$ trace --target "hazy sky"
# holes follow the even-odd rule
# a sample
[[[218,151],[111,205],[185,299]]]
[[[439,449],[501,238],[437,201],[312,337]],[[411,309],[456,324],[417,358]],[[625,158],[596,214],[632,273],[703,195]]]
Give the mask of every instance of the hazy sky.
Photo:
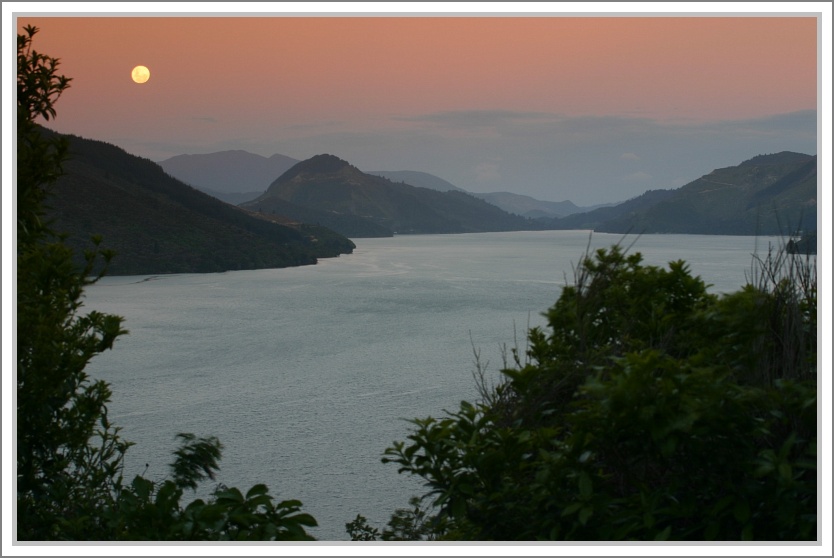
[[[568,200],[584,205],[625,200],[649,189],[678,187],[716,168],[735,165],[756,155],[786,150],[817,154],[817,18],[810,14],[746,16],[593,17],[552,14],[517,17],[452,17],[447,14],[391,17],[344,16],[172,17],[167,13],[154,17],[20,17],[16,24],[39,26],[34,48],[62,59],[61,71],[74,80],[58,104],[54,129],[116,144],[131,153],[157,161],[179,154],[241,149],[266,156],[278,153],[301,159],[331,152],[364,170],[413,170],[431,173],[473,192],[510,191],[554,201]],[[139,63],[150,68],[150,81],[140,85],[130,80],[131,69]]]

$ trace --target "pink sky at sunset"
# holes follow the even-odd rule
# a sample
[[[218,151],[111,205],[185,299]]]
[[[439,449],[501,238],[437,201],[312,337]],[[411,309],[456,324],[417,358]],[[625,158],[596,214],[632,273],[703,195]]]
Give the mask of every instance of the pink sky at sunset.
[[[664,119],[707,120],[756,117],[816,108],[816,18],[806,17],[664,17],[660,18],[510,17],[187,17],[36,17],[19,19],[18,24],[32,23],[42,29],[35,43],[44,51],[61,57],[63,71],[75,80],[63,99],[60,126],[105,132],[146,119],[224,117],[231,121],[268,118],[277,126],[326,120],[465,109],[539,111],[576,115],[623,115]],[[140,88],[129,80],[130,69],[139,62],[151,68],[152,79]]]
[[[242,149],[267,157],[277,152],[300,160],[330,152],[365,170],[414,170],[432,173],[470,191],[513,191],[552,201],[569,199],[579,204],[621,201],[650,189],[678,187],[720,166],[733,165],[758,154],[786,150],[816,154],[818,20],[815,13],[640,16],[636,15],[498,14],[320,15],[197,16],[173,17],[164,13],[101,17],[70,14],[20,15],[15,28],[31,23],[39,28],[35,48],[61,59],[61,71],[74,80],[58,104],[58,117],[50,126],[58,131],[110,142],[132,153],[158,161],[180,154]],[[129,72],[138,63],[151,69],[148,83],[133,84]]]

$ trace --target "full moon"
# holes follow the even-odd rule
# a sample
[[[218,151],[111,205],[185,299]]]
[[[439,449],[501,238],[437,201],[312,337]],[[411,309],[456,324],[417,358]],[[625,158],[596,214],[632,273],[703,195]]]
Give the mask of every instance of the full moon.
[[[143,83],[147,82],[150,76],[150,73],[147,67],[140,65],[135,67],[134,67],[131,73],[131,76],[134,82],[139,83]]]

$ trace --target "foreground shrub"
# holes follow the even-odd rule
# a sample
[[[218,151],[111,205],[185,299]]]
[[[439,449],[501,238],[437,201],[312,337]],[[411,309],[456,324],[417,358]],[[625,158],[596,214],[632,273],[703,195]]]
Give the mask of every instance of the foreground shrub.
[[[667,269],[643,265],[640,254],[627,255],[617,246],[582,258],[574,279],[546,315],[549,326],[528,331],[528,351],[512,350],[514,364],[505,366],[501,383],[488,389],[482,382],[479,403],[462,402],[458,410],[442,418],[415,419],[407,442],[395,442],[382,460],[399,464],[399,471],[422,477],[431,490],[423,497],[434,504],[434,537],[479,540],[813,540],[817,537],[816,378],[816,272],[810,259],[797,260],[780,250],[759,261],[748,286],[722,297],[707,293],[707,286],[681,262],[672,262]]]
[[[182,434],[169,479],[155,483],[139,475],[126,484],[123,477],[124,454],[132,444],[122,439],[107,417],[111,393],[108,383],[90,378],[84,369],[92,358],[110,348],[124,331],[121,317],[94,312],[81,314],[84,289],[102,277],[113,254],[99,248],[100,239],[94,239],[80,270],[75,265],[72,252],[44,217],[49,188],[60,175],[68,144],[59,136],[45,134],[35,120],[55,118],[54,105],[71,80],[56,73],[60,62],[31,48],[36,27],[26,27],[18,37],[17,121],[18,205],[17,238],[17,516],[17,540],[311,540],[304,528],[317,525],[315,519],[300,511],[300,502],[291,500],[274,503],[265,486],[258,484],[244,494],[236,488],[219,487],[207,502],[197,499],[185,505],[186,491],[196,490],[201,482],[215,477],[222,449],[218,440]]]

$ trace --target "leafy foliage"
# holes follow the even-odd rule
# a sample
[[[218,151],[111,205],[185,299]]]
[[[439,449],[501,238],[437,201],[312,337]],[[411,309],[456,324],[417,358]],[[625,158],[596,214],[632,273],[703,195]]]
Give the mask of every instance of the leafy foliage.
[[[181,446],[175,453],[176,459],[171,466],[173,477],[157,484],[139,475],[120,491],[114,507],[104,511],[108,537],[115,540],[228,541],[265,541],[270,540],[293,541],[314,540],[304,529],[318,525],[313,517],[301,511],[301,502],[293,499],[276,503],[264,484],[256,484],[244,494],[238,488],[217,487],[208,501],[196,499],[184,506],[181,502],[186,489],[197,489],[201,480],[214,479],[222,447],[216,438],[198,438],[190,434],[180,434]]]
[[[81,270],[74,263],[73,252],[45,218],[44,207],[52,187],[62,172],[67,140],[44,131],[35,120],[55,118],[54,104],[71,80],[56,73],[60,60],[43,55],[32,48],[36,27],[26,27],[18,37],[18,60],[17,387],[17,536],[18,540],[311,540],[304,527],[316,526],[315,518],[300,512],[301,502],[291,500],[275,503],[264,485],[256,485],[244,494],[236,488],[216,490],[208,502],[198,499],[186,505],[181,502],[185,490],[196,489],[201,481],[215,478],[222,447],[217,439],[183,434],[172,465],[172,478],[156,483],[137,475],[129,485],[123,479],[123,457],[130,446],[108,420],[109,384],[86,375],[85,368],[93,356],[112,348],[114,341],[125,332],[121,317],[95,312],[81,313],[84,288],[96,282],[106,270],[113,253],[100,248],[101,238],[93,238],[92,247],[85,251]]]
[[[388,448],[382,461],[397,463],[400,471],[424,478],[438,520],[445,520],[443,536],[475,540],[813,540],[816,536],[816,273],[810,264],[773,255],[762,261],[752,282],[736,293],[720,297],[708,293],[706,285],[678,260],[665,269],[643,265],[640,254],[628,255],[618,245],[581,259],[574,279],[546,315],[549,327],[530,329],[526,354],[513,350],[513,365],[503,369],[504,382],[483,391],[478,403],[461,402],[459,409],[442,418],[415,419],[409,438]]]
[[[42,230],[41,217],[43,213],[42,205],[45,195],[44,185],[53,184],[61,172],[61,165],[67,149],[66,142],[57,138],[51,141],[44,141],[34,120],[39,117],[47,121],[56,116],[54,104],[68,86],[72,78],[56,75],[60,60],[42,54],[32,49],[32,37],[38,30],[33,27],[26,27],[23,34],[17,35],[17,88],[18,156],[18,232],[24,234],[24,239],[32,237]]]
[[[430,507],[424,505],[424,499],[417,497],[412,497],[409,502],[410,507],[396,510],[381,533],[378,529],[370,525],[364,516],[358,515],[353,521],[346,524],[346,531],[353,541],[425,541],[442,540],[446,537],[448,526],[444,519],[430,513]]]
[[[95,312],[79,316],[83,289],[97,279],[92,268],[100,258],[106,263],[111,254],[98,249],[99,238],[85,254],[85,265],[80,273],[74,269],[71,252],[44,219],[43,206],[50,186],[59,177],[67,143],[59,138],[43,138],[35,121],[38,117],[48,120],[55,117],[54,103],[69,85],[70,79],[56,74],[59,62],[32,49],[32,39],[38,29],[29,26],[18,38],[18,101],[17,344],[17,456],[18,538],[25,539],[55,538],[68,527],[76,533],[95,531],[95,510],[109,503],[111,492],[120,481],[122,456],[129,445],[118,437],[118,430],[109,423],[106,405],[112,393],[103,381],[91,381],[83,369],[93,356],[111,347],[115,339],[124,332],[120,318]]]

